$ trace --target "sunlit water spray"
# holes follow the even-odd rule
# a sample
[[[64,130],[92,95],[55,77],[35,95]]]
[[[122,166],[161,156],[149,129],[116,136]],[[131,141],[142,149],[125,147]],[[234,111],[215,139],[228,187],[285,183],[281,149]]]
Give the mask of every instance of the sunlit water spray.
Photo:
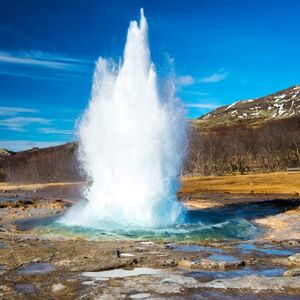
[[[184,210],[176,199],[176,193],[178,189],[178,176],[182,160],[185,136],[185,124],[183,112],[174,95],[174,91],[170,84],[163,93],[159,93],[157,85],[157,77],[154,65],[151,61],[148,39],[148,28],[146,19],[141,9],[140,24],[133,20],[129,26],[122,64],[117,65],[113,61],[99,58],[94,75],[91,99],[79,126],[80,148],[80,159],[83,167],[91,181],[91,185],[83,192],[87,201],[71,208],[64,217],[62,221],[68,225],[81,225],[89,227],[102,228],[138,227],[145,228],[168,226],[179,222]]]
[[[78,127],[81,166],[87,174],[90,184],[83,192],[84,201],[72,207],[63,217],[57,216],[39,219],[35,218],[19,222],[18,230],[26,230],[34,228],[40,232],[56,236],[77,236],[88,239],[135,238],[133,239],[194,240],[253,239],[260,231],[250,220],[270,211],[279,213],[278,208],[255,205],[238,207],[234,206],[203,210],[185,210],[175,198],[179,187],[178,178],[185,146],[185,120],[183,111],[174,94],[174,88],[171,82],[158,92],[156,71],[151,61],[148,43],[148,32],[146,20],[142,10],[140,24],[134,21],[130,23],[122,62],[117,65],[112,60],[99,59],[95,71],[91,99]]]

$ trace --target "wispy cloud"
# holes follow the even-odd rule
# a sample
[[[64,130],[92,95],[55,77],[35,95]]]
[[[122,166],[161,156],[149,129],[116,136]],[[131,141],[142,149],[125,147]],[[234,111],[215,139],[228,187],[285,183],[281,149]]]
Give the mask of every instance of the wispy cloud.
[[[182,94],[184,94],[198,96],[208,96],[209,94],[210,93],[198,91],[192,90],[184,90],[180,89],[179,92]]]
[[[56,69],[72,69],[79,65],[93,63],[92,61],[74,58],[61,55],[48,53],[37,50],[32,51],[28,51],[12,52],[13,53],[5,52],[0,52],[0,63],[14,64],[18,64],[32,66],[47,68]]]
[[[0,148],[3,148],[14,151],[21,151],[33,148],[34,147],[44,148],[58,145],[66,143],[63,141],[58,141],[54,142],[46,141],[42,141],[22,140],[16,140],[18,141],[10,140],[0,140]]]
[[[49,134],[61,134],[70,135],[74,134],[74,131],[72,130],[57,129],[53,128],[41,128],[38,130],[42,133]]]
[[[214,109],[218,107],[218,105],[209,103],[186,103],[186,106],[189,108],[205,109]]]
[[[60,79],[59,76],[53,76],[53,71],[57,72],[61,75],[81,74],[90,72],[93,68],[94,62],[90,60],[77,58],[56,53],[49,53],[36,50],[31,51],[22,51],[14,52],[0,51],[0,74],[14,76],[18,76],[31,78],[46,79]],[[49,76],[48,72],[52,72],[51,76]]]
[[[39,124],[48,125],[51,121],[51,120],[43,118],[33,117],[11,117],[13,118],[8,118],[0,120],[0,127],[4,127],[7,130],[22,132],[26,131],[26,127],[31,125],[34,124]]]
[[[68,63],[49,60],[45,59],[41,59],[33,57],[21,55],[12,55],[8,53],[2,52],[0,52],[0,61],[1,63],[12,64],[17,64],[34,66],[50,68],[59,69],[63,69],[70,68],[70,66]]]
[[[229,76],[229,72],[224,70],[225,69],[222,69],[213,74],[203,78],[198,81],[200,83],[214,83],[219,82],[224,80]]]
[[[20,113],[37,113],[40,111],[36,109],[35,109],[19,107],[8,107],[0,106],[0,116],[14,116]]]
[[[197,78],[190,75],[188,75],[180,76],[176,78],[176,85],[180,87],[194,85],[194,84],[203,83],[216,83],[226,79],[229,75],[229,72],[224,70],[225,69],[221,69],[216,72],[208,76],[201,78]]]

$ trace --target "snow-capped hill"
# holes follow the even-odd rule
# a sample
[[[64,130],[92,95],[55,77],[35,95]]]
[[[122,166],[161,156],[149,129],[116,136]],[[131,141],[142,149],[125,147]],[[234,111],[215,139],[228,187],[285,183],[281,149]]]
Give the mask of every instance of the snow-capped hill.
[[[297,85],[270,95],[260,98],[239,101],[235,102],[230,105],[220,107],[205,115],[199,118],[199,120],[206,121],[210,123],[221,124],[241,122],[246,122],[255,123],[261,121],[265,121],[278,118],[288,118],[293,116],[300,115],[300,85]]]

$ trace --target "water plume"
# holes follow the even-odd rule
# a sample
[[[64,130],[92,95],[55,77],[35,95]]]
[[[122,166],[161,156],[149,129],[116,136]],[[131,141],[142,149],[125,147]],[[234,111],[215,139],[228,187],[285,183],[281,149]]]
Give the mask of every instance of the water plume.
[[[80,123],[78,129],[80,144],[80,160],[84,169],[91,180],[91,185],[84,190],[84,196],[87,201],[72,207],[63,218],[64,224],[101,228],[140,227],[144,228],[161,227],[176,223],[182,213],[182,208],[176,198],[176,193],[178,189],[178,176],[182,161],[185,130],[183,111],[175,97],[172,85],[167,85],[167,91],[159,92],[157,85],[157,76],[154,65],[151,61],[148,39],[148,25],[142,9],[141,11],[140,22],[132,21],[129,26],[123,59],[119,66],[111,60],[99,58],[94,75],[91,99]]]

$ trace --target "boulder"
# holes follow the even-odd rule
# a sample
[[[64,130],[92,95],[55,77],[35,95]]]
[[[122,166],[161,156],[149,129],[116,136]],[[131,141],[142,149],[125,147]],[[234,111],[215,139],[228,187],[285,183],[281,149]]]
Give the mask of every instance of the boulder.
[[[300,268],[293,268],[295,269],[291,269],[284,272],[283,276],[287,277],[291,277],[300,276]]]

